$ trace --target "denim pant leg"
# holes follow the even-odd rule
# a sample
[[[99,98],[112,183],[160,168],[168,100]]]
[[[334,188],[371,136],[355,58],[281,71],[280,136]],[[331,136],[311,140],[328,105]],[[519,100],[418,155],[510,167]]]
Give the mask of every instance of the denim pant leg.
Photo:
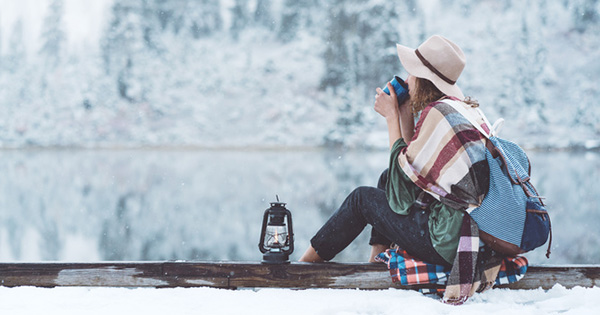
[[[359,187],[349,195],[339,208],[311,240],[311,244],[322,259],[330,260],[345,248],[360,234],[367,224],[371,224],[377,232],[385,236],[412,255],[430,263],[449,265],[434,249],[430,238],[428,224],[429,212],[415,208],[407,215],[400,215],[392,211],[388,204],[385,191],[374,187]]]
[[[369,245],[373,245],[377,244],[384,245],[392,245],[390,244],[394,243],[381,233],[379,233],[373,226],[371,229],[371,234],[369,242]],[[376,187],[384,191],[386,190],[386,188],[388,177],[388,169],[385,169],[380,176]]]

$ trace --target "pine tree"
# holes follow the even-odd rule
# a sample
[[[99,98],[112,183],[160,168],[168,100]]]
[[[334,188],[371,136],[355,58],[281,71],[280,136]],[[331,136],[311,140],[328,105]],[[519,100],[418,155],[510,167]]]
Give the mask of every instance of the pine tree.
[[[112,8],[112,19],[102,41],[102,56],[104,63],[106,74],[114,78],[116,82],[116,89],[119,97],[130,102],[140,100],[139,87],[133,75],[136,65],[136,58],[143,52],[144,44],[144,35],[140,27],[140,21],[142,9],[140,0],[123,0],[115,3]]]
[[[326,69],[321,82],[321,88],[330,92],[338,101],[334,106],[337,117],[334,129],[326,137],[326,143],[335,143],[339,142],[352,145],[355,141],[361,141],[357,137],[365,131],[374,122],[368,115],[375,115],[370,111],[366,110],[368,104],[372,103],[375,87],[382,87],[395,75],[399,74],[401,70],[395,47],[396,42],[401,42],[400,37],[401,21],[407,24],[418,20],[411,7],[409,15],[402,20],[399,14],[399,10],[409,11],[405,6],[417,6],[411,2],[390,6],[387,2],[379,0],[370,1],[352,1],[349,6],[347,1],[337,3],[330,8],[329,23],[326,33],[325,41],[327,45],[323,57]]]
[[[188,2],[188,8],[187,12],[182,12],[188,21],[192,36],[196,39],[211,36],[213,33],[221,30],[223,26],[223,21],[221,15],[221,6],[219,1],[207,0],[202,0],[199,4],[195,1]]]
[[[160,42],[159,36],[161,31],[160,23],[159,21],[160,11],[158,8],[156,3],[152,1],[146,0],[142,1],[140,10],[141,10],[139,22],[139,27],[143,35],[143,42],[146,47],[148,51],[152,51],[157,54],[161,54],[164,48]]]
[[[238,39],[241,32],[247,26],[248,22],[248,16],[247,14],[248,10],[247,5],[247,1],[243,0],[235,0],[234,6],[231,10],[232,14],[232,20],[230,28],[230,32],[234,40]]]
[[[298,32],[302,30],[309,32],[315,31],[319,32],[322,30],[320,25],[314,25],[316,20],[320,22],[325,22],[319,20],[322,16],[320,12],[323,11],[327,12],[319,2],[314,0],[285,0],[281,13],[281,20],[277,35],[278,39],[284,42],[292,42],[296,37]],[[343,3],[336,3],[331,6],[334,7],[343,7]],[[329,5],[325,5],[325,7],[329,7]]]
[[[325,72],[320,85],[321,89],[325,90],[329,88],[333,89],[334,94],[337,93],[338,88],[348,81],[348,69],[350,65],[350,57],[346,41],[347,33],[351,24],[350,19],[343,6],[337,6],[330,9],[330,22],[327,28],[325,41],[326,47],[323,58],[325,63]]]
[[[274,21],[270,9],[271,5],[270,0],[258,0],[256,6],[254,13],[254,22],[255,24],[266,28],[270,30],[274,29]]]
[[[402,42],[399,31],[401,22],[395,6],[390,7],[387,2],[375,1],[370,1],[356,7],[354,12],[357,16],[356,34],[354,44],[356,48],[356,54],[357,84],[364,87],[367,90],[365,96],[372,95],[375,88],[384,84],[400,71],[400,64],[396,52],[396,43]],[[385,20],[385,24],[380,22]]]
[[[25,65],[26,61],[26,52],[25,47],[23,41],[23,21],[19,18],[14,24],[9,42],[8,51],[6,57],[6,69],[11,73],[15,73],[23,69]]]
[[[55,69],[61,61],[66,40],[66,36],[63,28],[62,21],[64,12],[63,11],[63,0],[52,0],[43,23],[43,30],[41,36],[42,46],[39,52],[46,68]]]
[[[585,32],[589,28],[595,25],[599,22],[600,18],[598,13],[599,9],[598,4],[598,0],[581,0],[571,4],[572,5],[574,25],[575,30],[581,33]]]
[[[361,68],[364,68],[362,47],[360,46],[359,29],[359,17],[361,13],[359,7],[347,7],[342,1],[330,9],[330,22],[325,38],[327,45],[324,55],[326,69],[325,74],[321,81],[321,87],[329,96],[333,111],[336,116],[335,125],[331,126],[331,130],[325,135],[325,143],[329,145],[353,145],[359,142],[355,138],[361,134],[365,124],[364,110],[366,103],[363,95],[364,89],[363,83],[360,78]]]
[[[394,43],[400,42],[400,19],[398,13],[385,2],[374,0],[367,2],[358,2],[352,6],[340,5],[332,9],[330,16],[330,23],[325,40],[327,45],[324,57],[326,67],[325,76],[320,83],[322,88],[331,87],[335,89],[346,81],[351,82],[355,87],[361,87],[364,97],[371,95],[375,88],[384,84],[400,71]]]
[[[4,70],[3,69],[3,57],[4,57],[3,53],[3,49],[2,42],[3,42],[2,27],[1,28],[2,22],[0,18],[0,71]]]
[[[0,69],[0,78],[3,83],[0,87],[0,110],[4,117],[12,117],[12,111],[19,106],[24,95],[24,87],[30,86],[25,83],[23,79],[26,74],[25,63],[25,48],[22,41],[23,33],[22,20],[19,19],[15,21],[10,38],[6,54],[0,57],[3,62],[4,67]],[[11,119],[6,119],[7,122]]]
[[[280,28],[278,33],[278,37],[281,41],[286,42],[292,41],[295,37],[299,27],[300,27],[300,11],[302,8],[301,6],[302,2],[294,0],[286,0],[283,7],[282,12],[281,23]]]
[[[546,56],[547,52],[542,41],[537,38],[538,34],[533,34],[530,29],[525,13],[523,13],[521,28],[520,41],[516,52],[519,54],[518,75],[519,84],[515,87],[516,91],[517,101],[525,107],[529,109],[531,114],[527,116],[529,124],[538,122],[547,123],[545,104],[544,100],[540,96],[542,75],[546,64]],[[530,22],[537,23],[537,16]]]

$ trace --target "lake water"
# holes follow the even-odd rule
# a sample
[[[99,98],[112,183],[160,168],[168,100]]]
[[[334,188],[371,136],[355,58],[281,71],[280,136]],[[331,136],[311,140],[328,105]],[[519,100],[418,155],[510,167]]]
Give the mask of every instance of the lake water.
[[[108,150],[7,150],[0,153],[0,261],[227,260],[257,261],[261,259],[258,243],[263,213],[277,193],[292,212],[296,242],[292,259],[297,259],[309,243],[309,239],[351,191],[360,184],[374,186],[380,173],[388,165],[388,152],[340,151],[323,150],[287,151]],[[546,196],[553,224],[553,253],[550,260],[544,257],[545,247],[526,255],[533,264],[600,263],[600,154],[596,152],[530,152],[534,182],[541,194]],[[367,233],[363,233],[349,248],[336,257],[335,261],[365,261],[369,251]]]

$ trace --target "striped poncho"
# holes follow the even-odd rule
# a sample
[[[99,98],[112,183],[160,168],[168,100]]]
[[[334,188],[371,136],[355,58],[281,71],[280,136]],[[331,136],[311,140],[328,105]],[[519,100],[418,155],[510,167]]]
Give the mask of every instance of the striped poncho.
[[[464,106],[475,112],[474,117],[481,116],[468,105],[455,98],[447,98],[431,104],[424,109],[417,124],[414,136],[408,145],[398,156],[399,165],[406,175],[418,186],[445,204],[455,209],[465,209],[472,206],[479,206],[488,190],[489,170],[485,155],[485,137],[465,118],[452,107],[448,102],[457,102],[459,106]],[[480,122],[485,131],[489,128],[480,117]]]

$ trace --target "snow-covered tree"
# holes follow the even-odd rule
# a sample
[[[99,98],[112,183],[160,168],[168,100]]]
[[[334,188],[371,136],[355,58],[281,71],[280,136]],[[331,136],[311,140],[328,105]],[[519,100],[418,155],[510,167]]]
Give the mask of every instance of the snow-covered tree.
[[[143,90],[134,76],[135,67],[146,67],[142,64],[138,64],[137,58],[144,53],[144,46],[147,46],[142,22],[142,0],[126,0],[117,2],[113,5],[111,20],[109,27],[104,35],[102,45],[102,53],[106,74],[114,78],[116,90],[120,97],[130,102],[140,101],[143,97]]]
[[[352,17],[348,16],[344,7],[340,7],[332,6],[329,13],[330,19],[325,32],[325,39],[326,49],[323,57],[325,64],[325,72],[320,85],[323,90],[331,88],[334,93],[346,82],[351,80],[348,76],[353,74],[347,72],[350,65],[350,58],[346,40],[347,34],[352,24]]]
[[[266,28],[272,30],[275,26],[273,18],[271,11],[271,0],[257,0],[256,7],[254,13],[254,22],[255,24]]]
[[[389,3],[377,0],[364,3],[356,7],[354,13],[357,17],[356,33],[353,42],[356,52],[356,60],[357,84],[366,88],[365,94],[372,95],[375,87],[382,86],[395,75],[400,73],[400,65],[396,51],[396,44],[403,41],[400,32],[401,21],[408,22],[406,17],[401,20],[395,6],[390,8]],[[380,22],[385,20],[385,24]]]
[[[600,134],[600,113],[588,109],[600,95],[597,83],[600,0],[531,1],[411,0],[392,3],[384,0],[284,1],[262,0],[121,0],[112,2],[98,48],[68,51],[66,38],[69,33],[62,25],[64,6],[71,3],[63,0],[49,0],[38,41],[27,50],[30,29],[17,20],[13,27],[0,29],[0,70],[0,106],[20,115],[21,126],[2,130],[20,130],[7,136],[25,143],[40,143],[38,137],[56,144],[69,136],[60,128],[48,128],[58,120],[67,125],[83,121],[109,124],[95,135],[91,130],[89,139],[160,143],[185,140],[198,144],[224,145],[269,143],[275,145],[337,143],[360,143],[359,135],[375,132],[369,125],[379,121],[372,109],[374,89],[397,75],[406,76],[396,55],[395,43],[415,47],[433,34],[440,34],[457,42],[467,54],[467,68],[458,83],[464,92],[479,99],[490,118],[505,117],[508,124],[518,122],[518,127],[504,131],[528,135],[548,132],[543,126],[557,123],[559,117],[568,121],[566,125],[589,138]],[[236,132],[229,134],[217,121],[240,125]],[[266,122],[273,128],[266,133],[254,122]],[[310,129],[290,124],[312,120]]]
[[[302,10],[302,1],[290,0],[286,0],[283,7],[282,12],[281,23],[280,28],[278,34],[278,38],[284,42],[288,42],[294,39],[297,31],[300,26],[300,21],[301,15],[300,10]]]
[[[221,5],[219,1],[203,0],[199,3],[196,1],[188,1],[186,7],[187,7],[187,11],[183,13],[186,18],[189,19],[189,23],[192,34],[195,39],[206,37],[212,35],[213,33],[221,30],[223,26],[223,22],[221,14]]]
[[[42,29],[41,40],[42,44],[39,52],[45,67],[51,70],[56,68],[60,63],[64,55],[64,51],[66,42],[66,37],[62,20],[64,15],[63,0],[52,0],[48,8],[48,12],[44,20]]]
[[[585,32],[589,28],[596,25],[600,22],[599,5],[598,0],[575,0],[571,3],[573,18],[574,26],[575,30],[581,33]]]
[[[230,32],[234,40],[238,39],[241,32],[248,24],[249,19],[248,15],[249,15],[248,5],[247,1],[243,0],[235,0],[235,3],[231,10],[232,17],[231,18]]]
[[[277,34],[278,39],[284,42],[289,42],[295,39],[298,32],[302,30],[310,32],[320,32],[322,29],[320,25],[321,23],[325,22],[323,13],[327,14],[327,8],[331,5],[329,4],[324,5],[318,1],[312,0],[286,0],[281,10],[281,19],[279,28]],[[332,6],[338,6],[337,2]]]
[[[527,124],[547,124],[548,120],[546,116],[546,107],[544,99],[540,96],[540,92],[543,88],[541,83],[543,79],[544,71],[546,64],[546,59],[547,51],[539,33],[529,25],[535,25],[536,29],[539,22],[539,17],[529,19],[524,13],[521,23],[520,39],[516,47],[516,51],[518,58],[516,82],[513,92],[515,102],[520,107],[528,111],[519,110],[515,118],[527,116]]]
[[[0,70],[4,69],[3,68],[3,59],[4,55],[3,48],[3,30],[1,24],[2,26],[2,21],[0,18]]]
[[[399,13],[403,9],[380,0],[365,1],[354,1],[351,6],[346,2],[341,2],[330,8],[329,24],[325,38],[326,48],[324,58],[326,70],[321,81],[321,89],[333,89],[333,94],[343,100],[335,106],[338,117],[336,125],[332,131],[326,137],[330,143],[333,138],[340,138],[339,134],[342,129],[346,138],[355,133],[361,133],[371,126],[373,120],[372,111],[365,111],[366,107],[373,102],[373,96],[376,87],[382,87],[395,75],[400,73],[400,64],[396,53],[395,44],[401,41],[400,27],[401,21]],[[407,16],[405,21],[408,25],[412,19]]]
[[[13,26],[11,35],[9,39],[9,44],[7,49],[7,53],[5,57],[5,66],[7,70],[11,73],[15,73],[23,68],[26,62],[26,56],[27,56],[23,39],[23,23],[22,19],[17,19]]]

